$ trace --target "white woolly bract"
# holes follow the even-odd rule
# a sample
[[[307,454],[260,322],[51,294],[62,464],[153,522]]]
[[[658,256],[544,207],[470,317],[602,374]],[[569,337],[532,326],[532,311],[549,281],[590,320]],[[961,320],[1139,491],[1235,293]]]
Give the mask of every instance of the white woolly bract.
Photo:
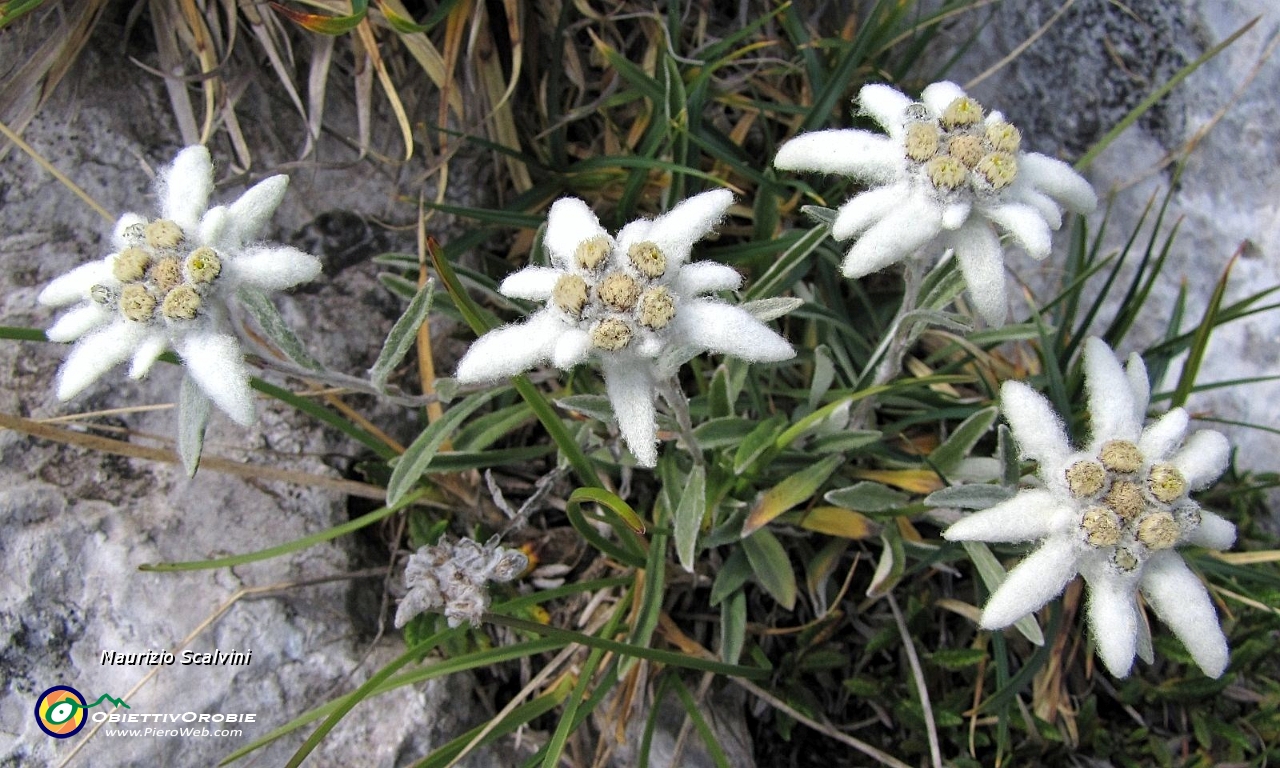
[[[604,361],[602,365],[607,394],[621,435],[641,466],[654,467],[657,461],[656,415],[655,411],[656,385],[650,370],[647,366],[630,365],[624,362]]]
[[[1202,509],[1200,512],[1201,520],[1200,524],[1188,537],[1187,543],[1211,549],[1223,550],[1228,549],[1234,545],[1237,534],[1236,526],[1232,523],[1214,512]]]
[[[1138,443],[1139,450],[1146,456],[1169,456],[1181,445],[1186,435],[1190,417],[1183,408],[1174,408],[1153,422],[1144,429]]]
[[[175,339],[174,346],[193,380],[210,400],[235,421],[244,426],[250,426],[255,420],[254,398],[249,383],[249,377],[238,342],[229,334],[206,331],[185,334]]]
[[[865,131],[846,129],[837,129],[803,134],[785,143],[774,158],[774,166],[780,170],[817,171],[846,175],[868,182],[887,182],[899,173],[900,151],[892,141]]]
[[[1230,444],[1222,434],[1212,430],[1201,430],[1191,435],[1181,450],[1170,461],[1184,476],[1190,488],[1199,489],[1206,487],[1218,478],[1226,469],[1230,456]]]
[[[1170,627],[1205,674],[1214,678],[1220,677],[1226,668],[1229,656],[1226,639],[1219,626],[1215,609],[1204,585],[1176,554],[1165,552],[1156,554],[1148,564],[1142,584],[1142,591],[1149,605],[1163,623]]]
[[[948,241],[953,249],[968,288],[968,294],[975,307],[986,321],[993,325],[1000,325],[1007,315],[1003,254],[998,237],[990,227],[982,223],[968,222],[949,236]]]
[[[1107,440],[1116,439],[1137,442],[1141,433],[1141,422],[1135,418],[1134,398],[1129,380],[1112,350],[1100,338],[1092,337],[1085,342],[1084,360],[1089,409],[1093,434],[1091,445],[1095,447]]]
[[[312,280],[320,274],[321,266],[318,258],[289,246],[253,246],[227,261],[224,267],[230,280],[236,285],[247,285],[268,292],[281,291]]]
[[[195,231],[208,206],[208,201],[213,189],[213,171],[211,159],[208,149],[202,146],[191,146],[180,151],[171,164],[163,169],[158,176],[157,186],[162,217],[174,221],[186,232]]]
[[[531,316],[526,322],[504,326],[489,332],[477,339],[458,363],[455,378],[463,384],[495,381],[527,370],[550,359],[558,338],[570,328],[548,310],[542,310]]]
[[[944,538],[951,541],[1018,542],[1039,540],[1062,528],[1064,519],[1071,510],[1059,504],[1054,494],[1049,491],[1040,489],[1030,489],[1023,491],[1006,501],[984,510],[970,514],[953,524],[943,532]]]
[[[1105,575],[1090,579],[1090,573],[1085,573],[1089,586],[1087,613],[1091,634],[1099,657],[1112,675],[1122,678],[1129,674],[1136,651],[1138,622],[1136,601],[1132,584],[1126,579],[1109,578]]]
[[[1076,574],[1077,551],[1072,541],[1052,537],[1011,571],[1004,582],[992,595],[983,611],[980,624],[984,629],[1000,629],[1037,610],[1060,593],[1065,586]]]
[[[942,209],[927,198],[916,195],[865,231],[849,251],[842,265],[842,271],[847,278],[859,278],[878,271],[913,254],[937,237],[942,230]]]
[[[544,301],[550,298],[556,283],[563,273],[559,270],[545,267],[530,266],[522,269],[506,277],[499,287],[499,292],[510,297],[536,301]]]
[[[1045,398],[1023,383],[1014,381],[1006,381],[1001,388],[1000,408],[1012,429],[1022,456],[1038,462],[1043,466],[1056,468],[1062,466],[1071,450],[1060,418]]]
[[[129,358],[147,332],[145,328],[117,323],[93,332],[83,338],[72,350],[58,373],[57,395],[60,400],[67,400],[78,394],[108,370]]]

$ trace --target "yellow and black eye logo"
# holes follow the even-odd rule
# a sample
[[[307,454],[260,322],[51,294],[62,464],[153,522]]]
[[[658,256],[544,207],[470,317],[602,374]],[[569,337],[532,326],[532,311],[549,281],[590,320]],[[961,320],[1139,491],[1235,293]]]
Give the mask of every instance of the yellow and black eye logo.
[[[68,686],[54,686],[43,692],[37,700],[34,711],[36,720],[41,729],[49,736],[61,739],[68,738],[79,732],[84,726],[87,720],[87,703],[82,694],[75,689]]]

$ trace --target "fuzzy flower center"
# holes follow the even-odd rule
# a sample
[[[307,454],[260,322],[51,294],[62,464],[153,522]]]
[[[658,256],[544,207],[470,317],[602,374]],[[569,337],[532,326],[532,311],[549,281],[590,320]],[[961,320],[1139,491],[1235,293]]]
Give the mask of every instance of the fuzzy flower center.
[[[1199,525],[1200,515],[1195,505],[1186,499],[1188,488],[1186,480],[1177,468],[1168,463],[1150,463],[1135,443],[1123,440],[1112,440],[1101,444],[1096,458],[1085,458],[1071,464],[1065,471],[1066,485],[1071,496],[1079,502],[1082,510],[1079,526],[1082,539],[1090,546],[1108,554],[1113,565],[1121,571],[1130,572],[1139,567],[1153,552],[1171,548],[1186,534]]]
[[[611,241],[603,236],[582,241],[575,250],[573,262],[576,272],[562,274],[554,285],[550,303],[589,334],[592,347],[601,352],[616,353],[628,348],[643,331],[656,332],[668,327],[677,314],[677,301],[674,293],[660,282],[668,273],[668,258],[654,242],[644,241],[632,245],[625,254],[613,254]]]
[[[118,290],[106,285],[95,285],[90,288],[90,298],[101,305],[115,308],[128,320],[140,323],[149,323],[160,317],[168,321],[191,321],[200,314],[203,299],[222,274],[222,262],[215,250],[206,246],[191,248],[182,227],[170,220],[162,219],[143,224],[134,224],[124,234],[127,245],[115,258],[112,267],[112,276],[122,284]]]
[[[1014,182],[1018,173],[1017,154],[1020,148],[1021,136],[1017,128],[1001,119],[988,119],[981,104],[968,96],[955,99],[945,108],[940,116],[935,116],[922,104],[913,104],[907,111],[908,119],[904,141],[904,152],[915,173],[940,196],[951,197],[966,188],[972,194],[987,194],[1004,189]]]

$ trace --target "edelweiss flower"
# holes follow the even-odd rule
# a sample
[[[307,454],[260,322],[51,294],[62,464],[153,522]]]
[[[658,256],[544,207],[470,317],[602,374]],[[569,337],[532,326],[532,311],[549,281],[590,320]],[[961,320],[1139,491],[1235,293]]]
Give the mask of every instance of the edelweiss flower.
[[[1012,499],[962,519],[943,533],[945,538],[956,541],[1020,542],[1041,539],[1044,543],[1012,571],[986,604],[980,624],[986,629],[999,629],[1040,608],[1080,572],[1089,587],[1088,616],[1098,653],[1111,673],[1122,678],[1129,673],[1141,633],[1144,659],[1150,651],[1136,599],[1138,589],[1159,618],[1172,629],[1207,676],[1220,677],[1228,662],[1228,649],[1207,590],[1173,548],[1186,544],[1219,549],[1229,548],[1236,538],[1234,525],[1190,499],[1187,492],[1208,486],[1223,472],[1229,457],[1229,442],[1217,431],[1197,431],[1184,444],[1189,416],[1178,407],[1143,428],[1150,395],[1146,368],[1135,353],[1124,371],[1107,344],[1094,337],[1087,342],[1084,360],[1093,437],[1084,451],[1073,451],[1049,402],[1021,382],[1006,382],[1002,389],[1002,408],[1025,457],[1038,461],[1043,488],[1022,491]]]
[[[594,213],[580,199],[561,198],[551,207],[545,237],[552,267],[527,267],[507,277],[498,289],[507,296],[548,302],[525,322],[496,329],[476,341],[458,365],[456,377],[462,383],[490,381],[516,374],[548,360],[565,370],[592,358],[599,363],[623,438],[642,466],[656,465],[655,398],[658,384],[669,378],[686,359],[707,350],[757,362],[789,359],[795,352],[788,343],[745,310],[698,294],[738,288],[742,278],[733,268],[713,262],[687,263],[693,244],[713,230],[732,202],[732,194],[722,189],[699,194],[653,220],[638,220],[627,225],[614,240],[600,225]]]
[[[922,251],[954,251],[975,306],[988,322],[1001,326],[1006,316],[1003,252],[994,224],[1037,260],[1050,253],[1050,230],[1062,226],[1062,206],[1081,214],[1093,210],[1097,200],[1090,185],[1065,163],[1040,154],[1020,151],[1021,133],[998,112],[987,112],[954,83],[942,82],[927,86],[917,104],[887,85],[867,85],[860,90],[859,105],[888,133],[887,137],[861,130],[827,130],[804,134],[782,145],[773,163],[779,169],[832,172],[851,176],[873,187],[841,206],[831,231],[836,240],[858,238],[842,265],[845,276],[860,278]]]
[[[494,542],[483,546],[470,539],[463,539],[454,544],[445,539],[434,546],[427,546],[410,556],[406,564],[405,580],[408,591],[400,603],[394,622],[397,628],[401,628],[417,615],[424,612],[442,610],[450,627],[456,627],[465,621],[477,627],[491,602],[485,586],[488,581],[507,582],[519,576],[528,566],[528,558],[522,551],[504,548]]]
[[[239,344],[226,330],[226,304],[241,285],[272,292],[315,278],[321,266],[315,257],[288,246],[253,243],[281,201],[289,180],[280,174],[260,182],[229,206],[206,209],[214,181],[209,151],[201,145],[184,149],[159,176],[160,218],[150,221],[136,214],[124,214],[115,226],[112,243],[114,252],[103,259],[85,264],[52,281],[37,298],[47,306],[78,305],[60,317],[45,335],[58,342],[78,341],[60,370],[57,393],[62,401],[73,397],[114,366],[132,357],[129,376],[143,378],[166,348],[174,348],[199,388],[235,421],[248,426],[254,419],[253,399]]]

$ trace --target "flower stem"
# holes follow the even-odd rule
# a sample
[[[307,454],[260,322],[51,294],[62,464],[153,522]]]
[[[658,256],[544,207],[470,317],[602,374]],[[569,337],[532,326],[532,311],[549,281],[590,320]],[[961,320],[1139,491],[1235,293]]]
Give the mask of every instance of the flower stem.
[[[701,466],[705,465],[703,453],[693,432],[688,400],[673,377],[665,381],[658,387],[658,391],[671,410],[676,420],[683,441],[695,464]]]
[[[882,344],[884,351],[878,360],[873,356],[871,364],[876,364],[874,378],[865,386],[872,387],[886,384],[899,374],[905,355],[916,339],[918,322],[909,319],[909,315],[917,309],[919,291],[925,272],[925,261],[912,256],[903,263],[904,292],[901,304],[890,324],[887,344]],[[869,395],[860,402],[850,421],[850,429],[864,429],[871,418],[877,399]]]

